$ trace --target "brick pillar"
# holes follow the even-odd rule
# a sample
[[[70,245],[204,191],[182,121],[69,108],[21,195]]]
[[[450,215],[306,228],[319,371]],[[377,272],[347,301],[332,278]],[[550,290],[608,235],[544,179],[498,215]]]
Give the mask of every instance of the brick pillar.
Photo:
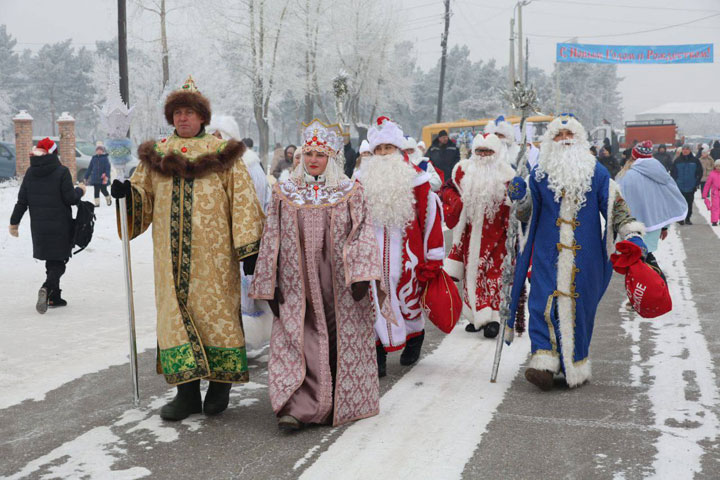
[[[59,154],[62,164],[68,168],[72,174],[73,182],[76,178],[75,127],[75,119],[67,112],[63,112],[57,121],[59,129]]]
[[[30,159],[29,157],[33,147],[32,142],[32,126],[33,118],[26,110],[21,110],[13,119],[15,131],[16,159],[16,175],[22,178],[30,165]]]

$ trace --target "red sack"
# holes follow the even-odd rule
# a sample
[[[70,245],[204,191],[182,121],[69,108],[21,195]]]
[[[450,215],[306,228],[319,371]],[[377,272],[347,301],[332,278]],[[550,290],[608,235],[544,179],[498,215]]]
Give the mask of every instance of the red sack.
[[[629,241],[622,241],[617,244],[616,248],[618,253],[611,254],[611,261],[616,272],[625,275],[625,287],[628,298],[635,311],[643,318],[654,318],[672,311],[672,301],[667,284],[660,273],[649,265],[641,260],[642,254],[640,247]]]
[[[446,334],[451,332],[459,320],[462,309],[461,299],[457,287],[450,277],[444,270],[440,269],[437,275],[426,283],[424,292],[421,298],[421,305],[431,322],[439,329]]]

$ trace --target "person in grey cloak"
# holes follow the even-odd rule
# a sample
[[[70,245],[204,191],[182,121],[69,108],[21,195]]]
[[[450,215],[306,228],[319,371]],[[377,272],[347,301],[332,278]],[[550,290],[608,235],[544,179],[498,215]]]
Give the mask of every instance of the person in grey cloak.
[[[647,140],[636,145],[631,152],[631,159],[623,169],[624,173],[618,181],[622,195],[629,207],[634,217],[645,225],[646,232],[643,238],[648,250],[647,263],[659,268],[652,252],[657,251],[659,240],[667,237],[667,228],[671,224],[685,219],[687,212],[687,204],[677,185],[660,161],[652,157],[652,142]]]

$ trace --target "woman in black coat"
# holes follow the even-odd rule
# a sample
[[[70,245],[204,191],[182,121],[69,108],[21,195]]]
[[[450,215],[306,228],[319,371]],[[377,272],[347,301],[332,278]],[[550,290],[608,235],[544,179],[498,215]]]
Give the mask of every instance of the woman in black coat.
[[[59,284],[60,278],[65,271],[65,266],[72,253],[73,241],[73,220],[70,206],[78,204],[84,193],[84,187],[73,187],[71,174],[67,167],[61,165],[53,146],[48,148],[52,153],[30,157],[31,164],[24,177],[19,191],[18,199],[10,220],[10,234],[18,237],[18,226],[26,210],[30,209],[31,232],[33,244],[33,258],[46,261],[46,280],[39,292],[36,307],[39,313],[45,313],[48,307],[64,306],[68,304],[62,299]],[[37,151],[33,153],[42,153],[46,150]]]
[[[110,163],[107,152],[104,146],[98,145],[87,169],[84,180],[85,184],[94,186],[94,202],[96,207],[100,206],[99,198],[100,192],[104,195],[107,205],[111,206],[111,198],[108,192],[107,188],[110,182]]]

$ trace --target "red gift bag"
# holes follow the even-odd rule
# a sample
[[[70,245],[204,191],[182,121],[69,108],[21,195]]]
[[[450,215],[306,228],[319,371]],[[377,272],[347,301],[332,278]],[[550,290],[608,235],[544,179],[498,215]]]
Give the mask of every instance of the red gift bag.
[[[660,272],[641,260],[642,254],[640,247],[629,241],[622,241],[617,244],[617,253],[611,254],[611,261],[616,272],[625,275],[625,287],[628,298],[635,311],[643,318],[654,318],[672,311],[672,301],[667,284]]]
[[[421,298],[421,305],[431,322],[444,333],[450,333],[458,322],[462,309],[461,299],[457,287],[450,277],[444,270],[440,269],[437,275],[426,282],[425,289]]]

